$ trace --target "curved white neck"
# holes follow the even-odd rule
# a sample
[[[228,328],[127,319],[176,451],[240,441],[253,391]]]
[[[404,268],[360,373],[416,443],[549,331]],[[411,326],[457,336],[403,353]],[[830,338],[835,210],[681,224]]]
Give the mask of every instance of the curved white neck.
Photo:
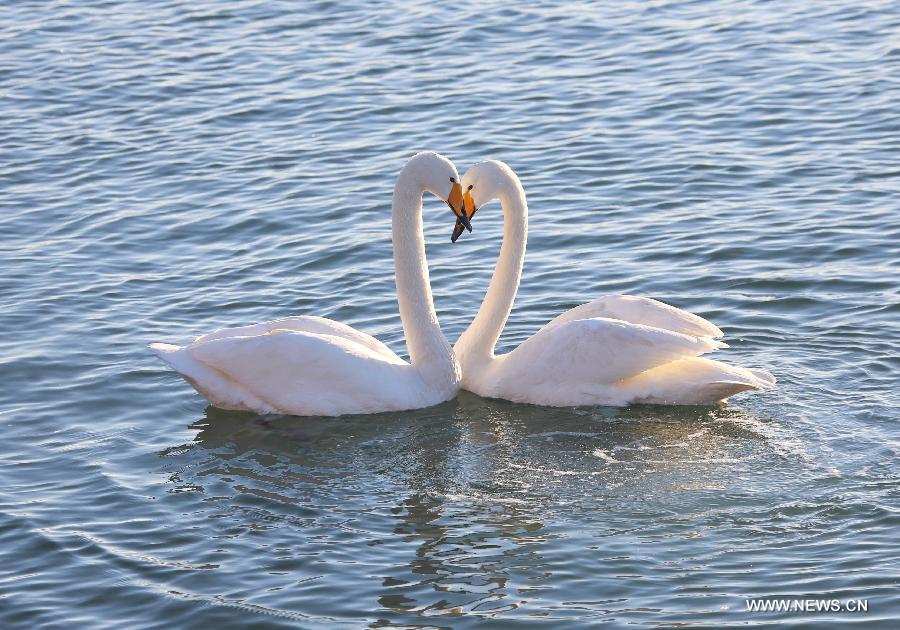
[[[422,217],[422,198],[426,190],[419,184],[410,169],[406,167],[399,176],[394,191],[392,217],[392,236],[398,304],[411,363],[422,373],[426,380],[443,382],[450,377],[458,381],[458,367],[451,349],[441,330],[434,307],[425,252]]]
[[[498,196],[502,208],[504,220],[503,240],[497,263],[484,299],[474,320],[458,340],[454,348],[461,363],[491,359],[494,355],[494,350],[511,311],[517,292],[523,267],[527,241],[528,213],[524,190],[515,176],[506,178]]]

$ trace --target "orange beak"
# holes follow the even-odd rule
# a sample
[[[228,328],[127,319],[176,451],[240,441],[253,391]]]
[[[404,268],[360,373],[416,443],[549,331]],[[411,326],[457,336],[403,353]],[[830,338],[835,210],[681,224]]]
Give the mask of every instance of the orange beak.
[[[467,218],[471,219],[471,218],[477,210],[475,206],[474,200],[469,190],[463,194],[463,200],[466,214]]]
[[[457,225],[461,224],[471,232],[472,228],[465,210],[465,201],[461,186],[458,182],[453,181],[450,193],[446,202],[457,218]]]
[[[454,230],[451,236],[451,242],[455,243],[465,228],[472,232],[470,220],[478,209],[475,205],[474,200],[469,190],[462,194],[463,208],[463,213],[464,217],[458,217]]]

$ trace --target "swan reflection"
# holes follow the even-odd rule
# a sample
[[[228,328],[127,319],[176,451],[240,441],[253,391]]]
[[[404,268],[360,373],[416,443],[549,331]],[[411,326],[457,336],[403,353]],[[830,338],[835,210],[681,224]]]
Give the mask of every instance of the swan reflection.
[[[468,612],[487,615],[534,604],[552,609],[566,579],[567,554],[597,553],[596,562],[628,563],[629,551],[604,548],[602,539],[651,540],[659,536],[688,537],[699,535],[689,515],[707,510],[710,500],[774,453],[766,436],[771,423],[736,408],[660,408],[656,407],[552,409],[484,399],[464,392],[448,403],[419,411],[333,419],[303,419],[222,411],[210,407],[193,427],[198,431],[193,443],[168,452],[182,464],[171,482],[208,494],[204,508],[210,518],[228,519],[230,536],[246,536],[262,527],[275,528],[266,547],[281,550],[275,557],[253,556],[254,570],[275,581],[269,566],[281,566],[284,583],[324,578],[354,595],[344,603],[358,611],[375,608],[391,616]],[[583,543],[567,545],[564,539],[587,535],[598,540],[586,553]]]

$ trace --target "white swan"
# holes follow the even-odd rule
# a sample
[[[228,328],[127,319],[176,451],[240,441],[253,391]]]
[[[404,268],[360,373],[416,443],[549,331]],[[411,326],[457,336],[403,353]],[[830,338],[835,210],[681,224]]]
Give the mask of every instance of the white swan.
[[[486,397],[550,406],[654,404],[712,404],[744,390],[772,388],[776,380],[768,371],[739,368],[698,356],[728,346],[714,339],[724,334],[714,325],[700,317],[652,299],[629,296],[605,296],[561,314],[508,354],[496,356],[493,351],[511,310],[521,276],[527,237],[527,206],[523,188],[513,171],[502,162],[488,161],[473,166],[462,178],[467,218],[488,201],[499,198],[504,215],[504,234],[498,261],[483,302],[473,322],[454,346],[462,371],[462,388]],[[461,234],[462,224],[458,223],[452,240]]]
[[[155,342],[149,347],[216,407],[265,413],[332,416],[412,409],[434,405],[454,397],[459,389],[460,370],[447,340],[443,336],[433,305],[425,252],[422,219],[422,197],[427,191],[447,201],[459,220],[469,223],[465,217],[458,173],[450,161],[436,153],[422,152],[410,159],[399,175],[394,189],[392,219],[394,257],[399,308],[410,357],[408,364],[377,339],[338,322],[321,317],[295,316],[244,327],[216,330],[183,347]]]

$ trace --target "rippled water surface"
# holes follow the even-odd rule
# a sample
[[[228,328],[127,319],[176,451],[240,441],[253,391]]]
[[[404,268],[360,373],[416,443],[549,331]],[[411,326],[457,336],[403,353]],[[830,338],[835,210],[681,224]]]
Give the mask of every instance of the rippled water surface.
[[[628,1],[596,5],[561,2],[498,3],[302,2],[12,2],[0,12],[0,417],[0,624],[4,627],[424,626],[624,624],[728,626],[748,623],[895,628],[900,611],[900,488],[897,463],[900,350],[900,7],[896,2]],[[548,409],[487,400],[465,393],[439,407],[406,413],[330,419],[255,416],[214,410],[145,349],[149,341],[185,342],[208,330],[295,314],[319,314],[352,324],[406,353],[395,300],[390,243],[390,200],[394,179],[408,156],[421,149],[440,150],[464,170],[479,159],[502,158],[519,173],[529,197],[531,228],[525,276],[501,349],[510,349],[564,309],[607,293],[642,294],[697,312],[724,328],[730,346],[719,358],[776,373],[778,390],[738,396],[719,408]],[[426,202],[426,238],[438,314],[451,341],[464,329],[482,298],[499,246],[501,219],[496,203],[479,212],[474,233],[450,245],[451,217],[439,201]],[[745,599],[760,598],[867,599],[869,613],[747,613]]]

